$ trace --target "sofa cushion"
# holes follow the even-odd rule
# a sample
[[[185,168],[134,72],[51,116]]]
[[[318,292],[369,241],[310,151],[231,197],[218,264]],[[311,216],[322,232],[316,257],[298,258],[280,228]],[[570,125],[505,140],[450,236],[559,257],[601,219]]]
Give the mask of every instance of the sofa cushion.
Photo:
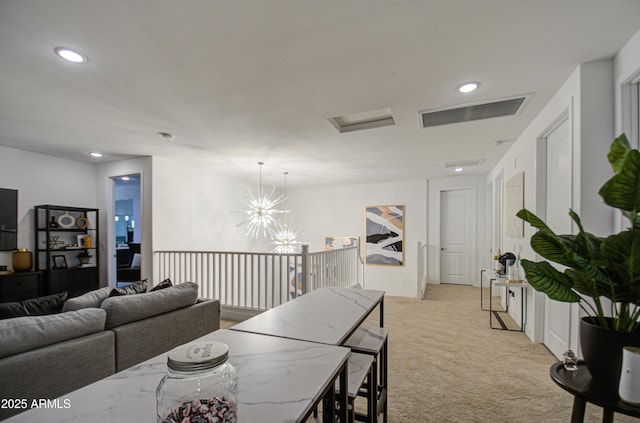
[[[56,294],[25,300],[18,302],[4,303],[0,304],[0,319],[4,319],[16,317],[29,316],[36,316],[52,314],[61,312],[64,303],[67,297],[67,291]]]
[[[149,292],[151,292],[167,288],[173,286],[173,285],[170,279],[168,278],[167,278],[151,289]]]
[[[45,346],[76,338],[104,330],[106,319],[106,311],[95,308],[89,308],[81,310],[43,316],[25,316],[0,321],[0,358]]]
[[[107,312],[106,330],[128,323],[133,322],[164,313],[174,310],[192,305],[196,302],[198,294],[198,284],[191,282],[187,282],[164,289],[147,293],[122,296],[111,297],[104,300],[100,307]]]
[[[62,312],[75,311],[86,308],[99,308],[101,304],[105,299],[109,297],[109,287],[105,287],[95,290],[91,291],[77,297],[71,298],[66,301],[63,306]]]
[[[122,288],[114,288],[109,292],[109,297],[120,296],[143,293],[147,292],[147,279],[146,279],[130,284]]]

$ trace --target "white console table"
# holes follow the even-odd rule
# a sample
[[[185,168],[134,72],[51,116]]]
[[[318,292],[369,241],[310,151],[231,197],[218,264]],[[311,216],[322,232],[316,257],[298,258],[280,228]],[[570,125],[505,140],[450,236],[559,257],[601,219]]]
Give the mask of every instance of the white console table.
[[[490,289],[489,315],[490,325],[491,329],[496,329],[525,332],[525,316],[527,296],[527,291],[530,285],[526,283],[507,282],[503,280],[499,280],[495,282],[495,278],[490,279]],[[499,316],[499,311],[492,308],[493,286],[505,288],[505,312],[508,314],[510,302],[510,289],[517,288],[521,290],[521,313],[520,329],[509,329]],[[493,327],[493,319],[494,315],[500,326],[501,327]]]

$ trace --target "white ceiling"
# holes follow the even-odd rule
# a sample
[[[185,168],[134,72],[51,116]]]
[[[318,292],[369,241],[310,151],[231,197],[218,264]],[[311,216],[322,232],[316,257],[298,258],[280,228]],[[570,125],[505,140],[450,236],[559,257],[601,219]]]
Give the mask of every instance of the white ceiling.
[[[579,63],[611,57],[640,27],[640,0],[185,0],[0,0],[0,145],[80,160],[93,161],[86,153],[95,149],[105,153],[102,162],[140,155],[154,155],[206,162],[218,171],[252,181],[258,176],[258,161],[264,161],[264,183],[281,184],[283,171],[289,171],[287,182],[290,186],[346,184],[430,178],[454,173],[443,166],[445,161],[484,159],[483,165],[468,169],[468,173],[486,174],[509,147],[509,141],[496,148],[494,141],[515,140]],[[420,129],[417,112],[524,94],[533,95],[516,116]],[[342,134],[327,120],[333,116],[390,108],[397,125]],[[53,54],[57,45],[77,49],[90,58],[86,64],[69,64]],[[457,94],[455,87],[466,81],[481,81],[480,89],[469,95]],[[176,139],[167,142],[157,134],[160,130],[172,133]]]

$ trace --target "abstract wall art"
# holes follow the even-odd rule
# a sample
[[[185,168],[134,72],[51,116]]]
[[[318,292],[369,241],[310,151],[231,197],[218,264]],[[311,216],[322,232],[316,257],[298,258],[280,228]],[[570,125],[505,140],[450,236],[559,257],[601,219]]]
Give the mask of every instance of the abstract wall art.
[[[390,205],[388,206],[380,206],[366,207],[366,264],[377,265],[385,265],[400,266],[404,265],[404,205]]]

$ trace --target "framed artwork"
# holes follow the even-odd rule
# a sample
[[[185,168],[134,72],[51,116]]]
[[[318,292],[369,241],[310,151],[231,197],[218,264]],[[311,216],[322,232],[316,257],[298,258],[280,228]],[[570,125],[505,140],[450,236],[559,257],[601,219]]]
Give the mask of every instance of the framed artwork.
[[[359,248],[359,237],[353,236],[326,236],[324,244],[324,250],[330,250],[342,248],[354,247],[354,246]]]
[[[404,265],[404,215],[405,209],[404,205],[390,205],[388,206],[379,206],[367,207],[365,215],[366,227],[366,264],[400,266]]]
[[[62,255],[54,255],[52,256],[53,264],[53,268],[56,269],[62,269],[67,268],[66,256]]]
[[[517,173],[507,181],[505,189],[505,212],[506,234],[509,237],[517,238],[524,237],[524,221],[516,216],[517,212],[521,210],[524,206],[524,172],[521,171]]]

